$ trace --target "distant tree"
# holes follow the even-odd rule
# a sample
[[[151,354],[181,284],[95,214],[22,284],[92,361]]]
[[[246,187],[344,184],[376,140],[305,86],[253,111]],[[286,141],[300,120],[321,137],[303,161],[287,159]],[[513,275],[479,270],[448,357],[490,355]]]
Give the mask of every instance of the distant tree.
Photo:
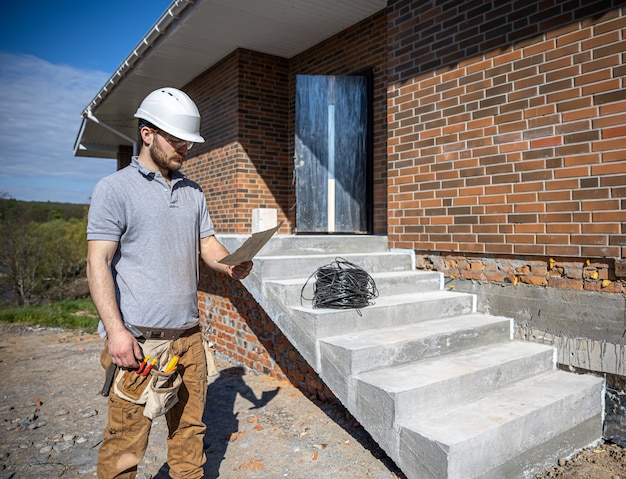
[[[4,247],[0,251],[0,260],[6,270],[5,283],[12,291],[14,300],[20,305],[30,305],[33,298],[41,288],[40,271],[41,257],[44,246],[41,235],[36,231],[39,225],[35,223],[22,223],[14,221],[3,221],[0,227],[0,238]]]
[[[3,273],[0,279],[12,293],[13,299],[18,305],[28,305],[50,298],[63,299],[64,288],[71,279],[84,274],[86,255],[86,207],[82,206],[82,218],[59,219],[57,214],[50,210],[43,216],[24,213],[28,211],[21,203],[0,196],[0,241],[3,246],[0,250],[0,268]],[[38,217],[39,221],[33,221],[32,217]],[[40,213],[46,209],[36,208]],[[48,218],[42,222],[43,217]]]
[[[39,229],[43,242],[46,246],[42,256],[42,272],[45,276],[49,294],[59,299],[63,299],[64,288],[70,280],[81,274],[84,270],[87,250],[86,231],[86,216],[84,220],[73,219],[68,221],[58,219],[40,224]]]

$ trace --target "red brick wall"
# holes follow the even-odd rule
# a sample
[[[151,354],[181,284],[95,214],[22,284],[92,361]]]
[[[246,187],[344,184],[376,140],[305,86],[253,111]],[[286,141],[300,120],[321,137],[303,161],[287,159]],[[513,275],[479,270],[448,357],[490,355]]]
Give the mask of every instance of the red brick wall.
[[[386,12],[382,11],[308,50],[290,60],[289,66],[290,86],[290,153],[293,157],[293,130],[295,122],[295,74],[322,75],[347,75],[371,69],[373,74],[373,228],[375,233],[386,233],[387,223],[387,153],[386,148],[387,132],[386,109],[387,95],[386,84]]]
[[[278,221],[286,221],[281,231],[286,232],[291,229],[290,204],[290,195],[293,161],[289,154],[288,103],[288,60],[245,50],[240,50],[238,54],[240,63],[239,80],[239,126],[240,142],[246,153],[247,161],[240,164],[238,188],[246,202],[247,228],[249,233],[252,209],[261,207],[278,208]]]
[[[238,165],[243,159],[244,155],[238,141],[238,80],[239,68],[237,55],[231,55],[211,69],[198,77],[184,89],[196,103],[200,111],[201,117],[200,133],[205,139],[204,143],[196,144],[189,153],[183,171],[189,177],[200,184],[204,191],[209,211],[217,229],[224,232],[236,232],[236,226],[242,212],[239,208],[240,200],[237,193]]]
[[[501,1],[419,2],[391,1],[388,11],[389,41],[389,228],[390,246],[440,254],[449,273],[501,281],[504,274],[511,281],[526,281],[531,273],[517,272],[511,267],[490,276],[487,256],[505,259],[528,255],[530,266],[538,260],[543,281],[579,289],[587,280],[587,259],[600,267],[600,278],[614,279],[611,262],[600,258],[621,257],[626,251],[626,65],[626,18],[622,2],[600,1]],[[548,268],[551,260],[577,264],[576,283],[557,281]],[[449,269],[448,252],[479,259],[458,262]]]
[[[288,155],[287,114],[288,85],[287,80],[287,60],[243,50],[238,50],[192,82],[185,89],[198,105],[202,116],[201,133],[205,139],[205,143],[194,146],[184,170],[185,174],[197,181],[205,192],[209,211],[219,233],[251,233],[252,210],[256,208],[277,208],[279,213],[279,220],[287,220],[291,162]],[[287,233],[289,225],[287,221],[282,231]]]

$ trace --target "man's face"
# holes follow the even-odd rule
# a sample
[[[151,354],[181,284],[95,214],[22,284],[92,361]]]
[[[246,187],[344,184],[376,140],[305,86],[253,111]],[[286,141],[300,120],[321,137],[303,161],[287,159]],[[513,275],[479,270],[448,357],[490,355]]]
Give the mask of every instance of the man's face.
[[[187,145],[183,142],[173,143],[178,147],[176,148],[159,133],[155,132],[153,136],[154,140],[150,146],[150,152],[152,159],[156,166],[162,169],[170,171],[176,171],[180,169],[186,157],[187,151],[188,150]]]

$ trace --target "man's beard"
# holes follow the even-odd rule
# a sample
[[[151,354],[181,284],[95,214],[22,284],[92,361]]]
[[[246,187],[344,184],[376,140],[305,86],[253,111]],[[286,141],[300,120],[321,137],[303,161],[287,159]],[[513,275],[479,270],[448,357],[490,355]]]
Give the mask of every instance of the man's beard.
[[[168,157],[164,151],[160,146],[155,138],[150,147],[150,152],[152,160],[158,168],[170,171],[176,171],[180,169],[180,166],[173,165],[173,160],[179,161],[181,165],[185,158],[185,157],[176,152],[172,156]]]

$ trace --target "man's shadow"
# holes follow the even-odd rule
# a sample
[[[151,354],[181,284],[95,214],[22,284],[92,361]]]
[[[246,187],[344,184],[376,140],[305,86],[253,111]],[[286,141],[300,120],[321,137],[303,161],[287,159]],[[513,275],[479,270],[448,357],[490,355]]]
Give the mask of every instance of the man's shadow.
[[[278,393],[280,388],[269,391],[263,391],[259,400],[243,379],[245,371],[243,367],[236,366],[221,370],[218,377],[208,386],[206,405],[203,416],[203,420],[207,427],[204,443],[204,448],[207,459],[204,469],[204,479],[215,479],[219,477],[219,470],[232,437],[239,432],[239,422],[235,408],[235,401],[238,393],[252,404],[251,410],[261,408],[268,404]],[[153,479],[168,479],[169,466],[165,463]]]

